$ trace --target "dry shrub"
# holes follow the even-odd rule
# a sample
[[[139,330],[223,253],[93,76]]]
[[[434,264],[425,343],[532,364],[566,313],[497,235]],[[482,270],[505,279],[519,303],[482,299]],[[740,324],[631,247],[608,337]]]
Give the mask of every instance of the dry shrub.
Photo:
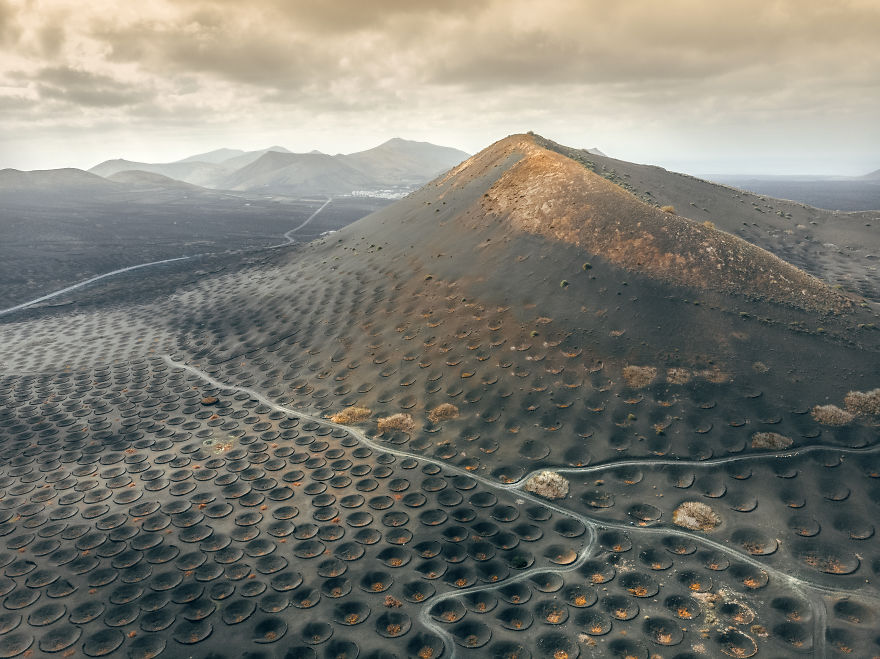
[[[629,387],[638,389],[647,386],[653,381],[657,374],[657,368],[649,366],[638,366],[630,365],[623,368],[623,376],[626,382]]]
[[[715,384],[727,383],[731,378],[730,374],[722,371],[716,366],[709,369],[703,369],[694,373],[695,377],[700,377]]]
[[[665,206],[661,206],[660,210],[666,213],[673,214],[675,214],[675,207],[672,205],[663,205]]]
[[[757,373],[762,374],[766,373],[770,370],[768,366],[762,362],[757,361],[752,364],[753,370]]]
[[[666,376],[669,383],[679,385],[688,383],[692,379],[692,374],[689,369],[678,367],[668,368]]]
[[[721,523],[721,519],[713,509],[705,503],[694,501],[686,501],[679,505],[673,512],[673,522],[677,525],[692,530],[710,531]]]
[[[773,432],[758,432],[752,435],[752,448],[761,449],[773,449],[778,450],[788,448],[793,445],[793,440],[786,436]]]
[[[880,388],[878,388],[867,392],[850,391],[844,399],[845,406],[847,411],[857,416],[868,417],[880,417]]]
[[[402,606],[401,601],[394,597],[390,595],[386,595],[383,602],[385,607],[392,608],[398,608]]]
[[[679,367],[674,367],[667,369],[666,374],[667,383],[680,385],[685,384],[696,378],[700,378],[716,384],[725,383],[731,380],[731,375],[716,366],[708,369],[692,370],[687,368]]]
[[[528,478],[522,487],[527,491],[533,493],[548,499],[557,499],[564,498],[569,493],[569,481],[559,474],[553,471],[545,470]]]
[[[452,404],[448,403],[444,403],[434,408],[429,412],[428,417],[433,424],[445,419],[453,419],[459,417],[459,408]]]
[[[397,431],[409,433],[415,428],[415,421],[411,415],[403,413],[399,413],[386,417],[379,418],[377,422],[379,432]]]
[[[361,407],[348,407],[330,417],[330,420],[334,423],[346,425],[357,423],[368,419],[372,413],[370,409]]]
[[[854,415],[834,405],[826,405],[816,406],[811,410],[811,415],[814,420],[824,425],[835,426],[843,426],[853,421]]]

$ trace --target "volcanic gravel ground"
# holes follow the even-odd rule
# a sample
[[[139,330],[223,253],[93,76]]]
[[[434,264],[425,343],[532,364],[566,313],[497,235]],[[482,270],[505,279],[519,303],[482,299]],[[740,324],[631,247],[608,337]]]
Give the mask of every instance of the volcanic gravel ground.
[[[451,215],[482,196],[467,189],[436,211],[420,193],[314,244],[219,256],[120,275],[2,318],[0,341],[0,656],[199,657],[515,657],[874,656],[880,652],[876,635],[880,554],[874,522],[880,511],[880,448],[877,419],[863,414],[833,426],[814,407],[843,404],[847,391],[877,388],[876,310],[868,303],[834,314],[671,285],[619,268],[565,246],[521,234],[490,241],[460,232]],[[530,477],[546,469],[568,479],[568,495],[552,500],[525,489]]]

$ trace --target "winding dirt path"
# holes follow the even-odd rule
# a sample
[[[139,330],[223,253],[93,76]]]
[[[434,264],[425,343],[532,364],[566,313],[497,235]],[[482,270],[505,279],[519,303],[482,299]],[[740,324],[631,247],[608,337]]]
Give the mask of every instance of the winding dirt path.
[[[750,555],[712,539],[685,531],[666,527],[638,527],[625,523],[597,519],[567,509],[543,498],[524,491],[522,487],[528,476],[510,484],[500,483],[439,460],[379,444],[368,438],[363,431],[355,427],[332,422],[328,419],[278,404],[253,389],[221,381],[202,371],[198,367],[177,361],[166,354],[163,359],[169,366],[187,371],[212,386],[245,393],[275,410],[347,432],[361,444],[376,451],[435,465],[448,473],[466,476],[493,490],[516,493],[520,499],[535,503],[580,522],[588,529],[583,547],[574,562],[564,566],[533,568],[497,584],[484,584],[437,594],[431,604],[470,593],[490,590],[521,581],[539,573],[567,573],[580,567],[595,551],[599,529],[616,528],[634,534],[677,536],[699,543],[762,570],[797,593],[809,602],[814,617],[813,650],[816,656],[824,656],[826,651],[825,642],[826,610],[823,595],[843,596],[868,600],[874,608],[880,607],[880,598],[877,593],[818,585],[767,565]],[[830,450],[848,453],[866,453],[878,451],[880,447],[865,449],[845,449],[834,447],[813,446],[784,452],[729,457],[706,461],[652,460],[630,460],[623,462],[577,468],[567,468],[553,470],[563,473],[582,473],[625,466],[649,466],[666,465],[709,466],[747,460],[788,458],[808,451]],[[452,658],[456,656],[457,647],[450,633],[430,617],[430,606],[425,606],[420,612],[420,623],[443,639]]]
[[[306,226],[331,203],[333,197],[328,197],[324,204],[315,211],[303,222],[298,226],[284,233],[283,236],[286,242],[278,245],[274,245],[271,247],[276,247],[295,242],[292,235]]]
[[[284,233],[285,242],[269,246],[236,250],[230,250],[214,252],[205,252],[191,255],[160,260],[138,264],[118,269],[92,277],[36,298],[5,309],[0,309],[0,316],[2,316],[79,289],[106,278],[144,268],[224,253],[231,254],[272,249],[287,246],[296,242],[292,235],[307,225],[332,202],[332,198],[328,197],[326,201],[303,222],[298,226]]]

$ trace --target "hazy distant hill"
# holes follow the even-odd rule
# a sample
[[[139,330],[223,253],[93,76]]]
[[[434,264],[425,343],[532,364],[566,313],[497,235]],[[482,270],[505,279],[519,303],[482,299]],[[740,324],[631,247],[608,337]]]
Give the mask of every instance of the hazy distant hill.
[[[108,177],[120,172],[134,170],[150,172],[197,185],[210,187],[212,182],[225,171],[221,165],[206,162],[188,161],[169,163],[147,163],[130,161],[123,159],[115,159],[101,163],[88,171],[103,177]]]
[[[171,163],[143,163],[119,159],[106,161],[92,168],[90,172],[106,177],[125,171],[138,170],[158,174],[207,188],[245,191],[256,190],[270,194],[346,194],[356,190],[376,190],[390,188],[413,188],[423,184],[467,157],[467,153],[447,147],[395,138],[374,148],[361,152],[331,156],[315,151],[305,154],[295,154],[282,147],[274,146],[267,149],[247,152],[233,149],[221,149],[193,156]]]
[[[453,148],[438,146],[425,142],[419,142],[394,138],[369,150],[337,157],[346,163],[368,175],[378,182],[390,185],[410,184],[421,185],[456,164],[467,158],[469,154]]]
[[[220,148],[209,152],[198,154],[182,159],[176,162],[205,162],[219,164],[238,156],[244,155],[246,151],[239,149]]]
[[[107,180],[98,175],[73,168],[61,168],[63,169],[23,171],[14,169],[6,169],[0,170],[0,189],[5,193],[12,193],[16,191],[27,191],[47,189],[93,188],[112,187]]]
[[[275,153],[290,154],[290,151],[280,146],[273,146],[266,149],[242,152],[222,162],[221,164],[225,173],[233,172],[250,164],[256,161],[265,155]],[[220,177],[210,187],[221,187],[222,177]]]
[[[376,182],[374,178],[352,167],[339,158],[323,154],[300,154],[269,152],[250,164],[234,172],[219,182],[219,187],[232,190],[269,192],[276,194],[307,194],[311,193],[332,194],[345,194],[357,189],[372,187]]]
[[[118,183],[129,185],[141,188],[150,188],[177,189],[198,192],[204,189],[191,184],[156,173],[139,170],[125,170],[108,177],[108,180]]]

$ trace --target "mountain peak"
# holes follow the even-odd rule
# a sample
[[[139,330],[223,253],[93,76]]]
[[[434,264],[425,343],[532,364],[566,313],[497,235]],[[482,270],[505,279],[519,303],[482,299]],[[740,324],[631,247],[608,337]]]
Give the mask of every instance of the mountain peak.
[[[764,250],[707,223],[696,222],[645,203],[620,186],[591,170],[584,151],[567,148],[532,133],[512,135],[499,141],[454,168],[434,183],[442,199],[452,190],[483,186],[477,215],[484,217],[483,228],[503,226],[505,231],[531,234],[556,242],[572,245],[593,256],[603,258],[619,267],[677,285],[762,298],[810,309],[832,310],[849,305],[846,299],[824,283]]]

